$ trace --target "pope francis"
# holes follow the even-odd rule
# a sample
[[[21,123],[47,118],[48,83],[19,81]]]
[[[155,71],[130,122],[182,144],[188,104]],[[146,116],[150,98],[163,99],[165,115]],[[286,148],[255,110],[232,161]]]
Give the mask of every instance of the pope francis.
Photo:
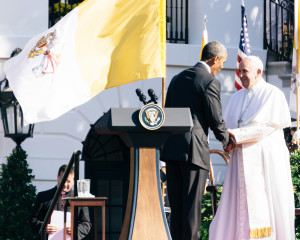
[[[294,240],[295,236],[294,224],[295,212],[291,174],[289,159],[289,153],[284,140],[283,128],[290,126],[290,114],[288,105],[284,95],[278,88],[264,81],[262,77],[263,63],[258,57],[248,56],[239,65],[240,78],[244,88],[233,94],[227,106],[224,117],[228,130],[235,136],[236,146],[232,153],[229,165],[227,170],[220,202],[216,215],[210,226],[209,240],[247,240],[251,239]]]

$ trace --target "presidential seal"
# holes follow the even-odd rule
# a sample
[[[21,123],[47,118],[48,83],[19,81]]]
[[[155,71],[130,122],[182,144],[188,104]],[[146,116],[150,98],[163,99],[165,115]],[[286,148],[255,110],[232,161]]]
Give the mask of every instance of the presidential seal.
[[[139,120],[142,126],[145,128],[149,130],[155,130],[160,128],[163,124],[165,119],[165,115],[164,111],[161,107],[156,104],[148,104],[139,110]]]

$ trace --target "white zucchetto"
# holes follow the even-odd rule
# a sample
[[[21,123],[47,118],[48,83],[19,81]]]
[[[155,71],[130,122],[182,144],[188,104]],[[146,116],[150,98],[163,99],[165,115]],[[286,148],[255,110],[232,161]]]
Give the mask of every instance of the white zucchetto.
[[[248,59],[252,61],[256,64],[257,68],[261,70],[262,73],[263,71],[263,63],[260,59],[259,57],[255,56],[247,56],[242,60],[247,59]]]

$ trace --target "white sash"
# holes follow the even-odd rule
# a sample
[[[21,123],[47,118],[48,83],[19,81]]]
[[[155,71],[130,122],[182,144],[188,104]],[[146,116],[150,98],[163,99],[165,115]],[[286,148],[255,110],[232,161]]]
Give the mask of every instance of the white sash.
[[[262,151],[262,145],[259,141],[254,144],[252,143],[243,144],[242,150],[243,152],[243,160],[246,190],[250,230],[250,239],[264,238],[271,236],[272,229],[270,222],[270,214],[267,196],[266,191],[264,169],[264,164],[263,159],[261,155]]]

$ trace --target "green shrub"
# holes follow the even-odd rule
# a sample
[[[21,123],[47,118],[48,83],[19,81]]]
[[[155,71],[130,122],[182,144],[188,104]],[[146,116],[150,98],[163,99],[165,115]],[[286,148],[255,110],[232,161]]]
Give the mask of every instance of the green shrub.
[[[295,206],[298,207],[299,207],[299,202],[300,184],[300,152],[298,151],[294,151],[296,152],[291,153],[290,158],[291,167],[292,179],[294,188]],[[296,216],[295,223],[296,240],[300,240],[300,216]]]
[[[16,147],[7,159],[7,164],[2,164],[2,171],[0,175],[0,232],[1,240],[29,240],[38,239],[29,226],[29,221],[36,193],[36,188],[31,183],[32,179],[34,178],[26,160],[27,156],[26,152],[20,147]]]
[[[56,19],[58,20],[62,19],[60,18],[66,15],[72,10],[78,6],[78,4],[72,4],[74,5],[62,3],[61,2],[59,3],[55,3],[54,5],[50,5],[49,8],[49,15],[50,15]]]
[[[209,228],[211,222],[213,218],[212,211],[212,205],[211,194],[212,193],[208,192],[203,196],[201,215],[202,213],[202,220],[199,232],[200,234],[200,240],[208,240]],[[219,203],[220,198],[222,190],[222,186],[217,189],[217,203]]]

